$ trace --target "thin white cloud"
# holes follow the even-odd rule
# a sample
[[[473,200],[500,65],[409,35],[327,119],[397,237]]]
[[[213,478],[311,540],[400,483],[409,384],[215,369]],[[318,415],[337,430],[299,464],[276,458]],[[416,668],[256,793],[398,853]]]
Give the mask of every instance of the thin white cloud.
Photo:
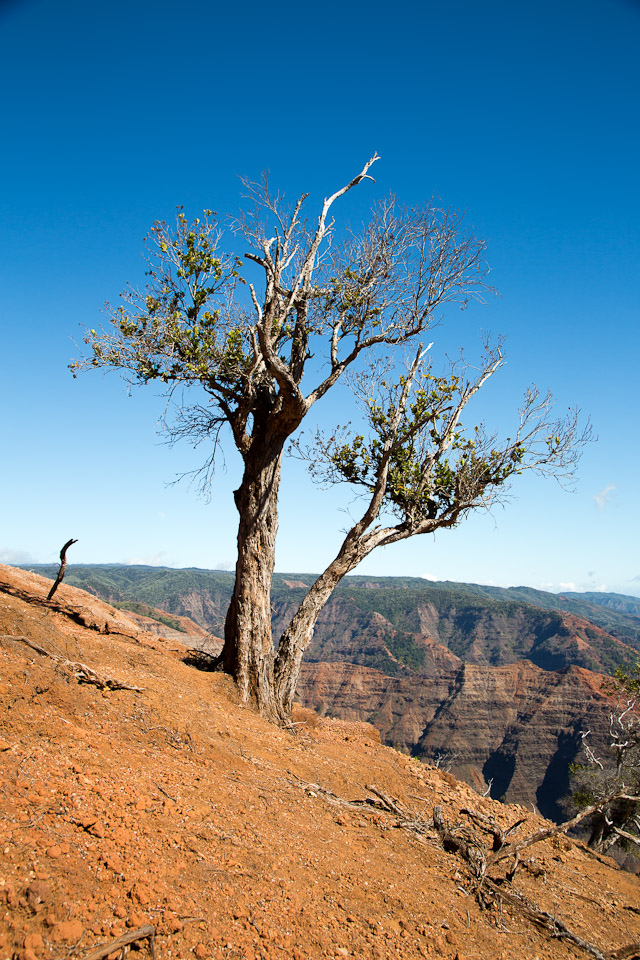
[[[421,578],[432,582],[438,582],[439,578],[436,576],[432,574],[428,573],[421,574]]]
[[[159,566],[171,566],[170,562],[167,559],[167,555],[165,551],[160,551],[153,555],[138,557],[131,557],[124,560],[123,562],[128,565]]]
[[[566,591],[576,592],[578,588],[574,582],[559,582],[559,586],[561,590]]]
[[[607,503],[612,499],[613,492],[616,488],[615,484],[609,484],[601,490],[598,494],[594,496],[594,500],[595,500],[599,511],[602,511]]]
[[[11,565],[25,564],[30,563],[35,563],[34,558],[26,551],[17,549],[3,548],[0,551],[0,563]]]

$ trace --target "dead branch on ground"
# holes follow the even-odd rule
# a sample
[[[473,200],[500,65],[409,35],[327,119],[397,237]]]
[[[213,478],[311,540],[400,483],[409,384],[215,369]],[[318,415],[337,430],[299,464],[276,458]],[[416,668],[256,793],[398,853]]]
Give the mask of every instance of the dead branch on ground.
[[[632,796],[625,794],[615,793],[585,808],[569,820],[550,828],[540,830],[517,842],[502,847],[495,851],[489,860],[488,867],[498,861],[518,854],[522,850],[536,843],[560,834],[565,834],[582,821],[614,800],[629,800],[640,801],[640,797]],[[510,828],[509,832],[515,828]]]
[[[584,939],[574,932],[558,917],[540,909],[532,903],[522,894],[512,888],[508,890],[504,888],[505,881],[499,882],[487,876],[487,870],[498,858],[496,853],[487,859],[487,850],[475,839],[470,842],[460,835],[460,828],[451,829],[445,820],[440,806],[435,806],[433,814],[433,822],[441,838],[443,847],[446,851],[458,854],[467,862],[477,883],[476,898],[482,907],[488,908],[495,898],[499,903],[505,902],[528,920],[542,927],[554,937],[566,939],[600,960],[605,960],[605,956],[596,945]],[[491,821],[475,811],[465,809],[460,811],[486,827]],[[516,852],[516,859],[506,878],[507,883],[511,884],[518,862]],[[499,831],[505,836],[524,821],[520,820],[505,832]],[[504,849],[522,848],[527,843],[510,845]],[[494,831],[494,843],[497,836]]]
[[[414,814],[374,785],[368,785],[365,789],[374,795],[358,800],[345,800],[320,785],[309,783],[294,775],[296,780],[334,805],[357,809],[368,807],[378,812],[385,812],[396,817],[396,825],[422,837],[426,835],[437,836],[445,851],[459,855],[468,865],[476,885],[475,894],[480,905],[487,909],[493,902],[504,903],[527,920],[542,928],[554,938],[566,939],[598,960],[634,960],[640,944],[633,944],[605,954],[594,944],[577,935],[561,919],[539,908],[510,885],[520,863],[519,854],[521,850],[533,844],[567,831],[591,813],[592,809],[585,811],[563,824],[537,832],[516,843],[505,844],[506,838],[526,821],[522,818],[504,830],[495,819],[465,807],[460,811],[493,836],[493,851],[490,855],[487,846],[474,834],[470,836],[461,823],[451,828],[444,817],[441,805],[434,808],[432,818]],[[497,861],[514,856],[514,861],[505,878],[496,880],[486,873]]]
[[[584,939],[574,932],[558,917],[538,908],[522,894],[514,890],[505,890],[494,881],[485,877],[484,884],[485,890],[489,890],[493,895],[517,910],[525,918],[546,930],[554,938],[565,939],[581,948],[599,960],[606,960],[607,955],[602,953],[594,944]],[[485,896],[481,895],[482,901],[486,900]],[[485,901],[483,905],[488,906]]]
[[[139,940],[148,939],[150,944],[152,960],[156,959],[155,944],[155,939],[156,931],[154,926],[150,925],[146,925],[128,932],[116,939],[100,946],[96,948],[84,957],[83,960],[101,960],[111,954],[121,950],[128,945]]]
[[[487,817],[480,813],[469,808],[462,808],[460,813],[468,816],[482,827],[492,834],[493,838],[493,850],[496,851],[503,847],[509,834],[516,830],[519,826],[526,822],[526,818],[522,818],[505,830],[500,826],[493,816]]]
[[[0,640],[7,640],[24,643],[40,655],[48,657],[71,670],[76,680],[80,683],[95,685],[101,690],[108,689],[113,691],[120,690],[127,690],[137,692],[143,692],[143,688],[135,686],[110,678],[104,678],[98,675],[95,670],[83,663],[71,661],[48,651],[27,637],[8,635],[0,635]]]
[[[442,807],[438,805],[433,809],[433,824],[441,840],[442,846],[446,852],[459,854],[469,865],[476,880],[481,881],[486,877],[487,861],[486,851],[481,844],[472,840],[468,840],[458,832],[449,828],[443,816]]]

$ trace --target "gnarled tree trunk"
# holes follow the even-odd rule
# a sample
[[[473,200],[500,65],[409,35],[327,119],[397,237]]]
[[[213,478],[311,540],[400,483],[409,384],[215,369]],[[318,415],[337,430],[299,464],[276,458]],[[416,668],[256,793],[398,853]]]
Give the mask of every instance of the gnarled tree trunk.
[[[222,656],[223,669],[235,678],[241,698],[245,702],[253,696],[261,714],[274,721],[284,722],[285,718],[274,694],[273,670],[274,660],[271,620],[271,587],[275,558],[275,543],[278,524],[278,493],[280,481],[283,441],[262,444],[258,451],[255,444],[245,461],[245,469],[241,485],[234,495],[239,514],[238,545],[235,586],[225,624],[225,640]]]
[[[313,584],[303,599],[291,622],[281,638],[275,663],[274,676],[276,696],[285,715],[290,717],[304,653],[312,639],[318,616],[340,581],[364,559],[384,536],[385,532],[376,531],[368,536],[363,534],[369,520],[366,513],[365,518],[353,527],[347,535],[337,556]]]
[[[281,638],[275,663],[274,674],[276,697],[285,715],[290,717],[304,653],[313,637],[315,626],[320,613],[341,578],[341,575],[329,575],[325,573],[315,582],[306,595],[288,627]]]

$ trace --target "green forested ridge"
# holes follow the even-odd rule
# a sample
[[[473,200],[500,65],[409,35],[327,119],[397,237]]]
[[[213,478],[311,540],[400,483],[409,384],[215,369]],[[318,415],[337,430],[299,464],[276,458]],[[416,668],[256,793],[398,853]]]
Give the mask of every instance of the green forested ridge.
[[[307,660],[345,660],[376,668],[392,676],[405,670],[421,673],[425,666],[425,648],[419,637],[425,633],[465,661],[499,665],[527,657],[542,669],[561,669],[571,664],[611,673],[619,666],[631,666],[637,654],[602,634],[598,627],[639,649],[639,620],[627,613],[578,598],[558,596],[529,588],[502,588],[451,582],[430,582],[420,578],[352,576],[344,580],[321,615]],[[144,604],[174,615],[187,615],[218,636],[222,635],[226,611],[233,585],[233,573],[192,568],[178,569],[144,566],[108,565],[69,565],[65,581],[118,605]],[[282,573],[274,576],[272,596],[277,637],[302,597],[307,587],[289,586],[287,582],[311,585],[314,575]],[[591,622],[572,631],[564,623],[561,612],[571,613]],[[56,576],[57,564],[27,568],[50,578]]]
[[[554,594],[528,587],[519,587],[503,588],[470,584],[465,586],[471,591],[484,596],[507,596],[517,601],[522,601],[547,609],[562,611],[590,620],[612,635],[626,643],[631,643],[640,649],[640,598],[627,597],[617,594],[599,592]]]
[[[640,598],[616,593],[594,592],[586,592],[582,594],[573,592],[563,594],[567,597],[579,602],[586,602],[590,604],[595,604],[633,617],[638,618],[638,630],[640,633]]]
[[[224,621],[224,614],[233,586],[233,574],[220,571],[208,571],[195,568],[176,569],[151,566],[107,565],[68,565],[64,583],[79,587],[110,603],[143,603],[171,614],[190,615],[184,608],[184,596],[194,594],[210,597],[224,607],[221,619],[216,623],[205,625],[210,629],[219,632]],[[47,577],[54,578],[57,571],[57,565],[37,565],[26,568]]]
[[[116,608],[131,612],[154,620],[179,632],[187,632],[178,620],[162,613],[145,603],[130,601],[114,601],[112,605]]]

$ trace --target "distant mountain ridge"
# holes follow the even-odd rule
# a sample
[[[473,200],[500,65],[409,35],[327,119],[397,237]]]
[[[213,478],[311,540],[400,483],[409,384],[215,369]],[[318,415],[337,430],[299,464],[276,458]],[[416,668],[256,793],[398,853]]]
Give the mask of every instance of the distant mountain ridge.
[[[640,619],[640,598],[623,594],[600,592],[588,592],[582,593],[571,592],[563,594],[568,598],[603,606],[609,609]]]
[[[598,603],[523,587],[507,588],[405,577],[375,577],[353,576],[343,580],[320,616],[307,660],[342,660],[379,669],[392,676],[407,670],[430,673],[429,662],[443,656],[432,645],[439,644],[457,661],[498,666],[526,658],[543,669],[560,669],[572,665],[606,673],[632,665],[640,648],[640,618],[602,603],[608,596],[614,604],[618,595],[598,594]],[[186,616],[216,636],[221,636],[234,579],[233,572],[125,565],[75,565],[68,567],[66,581],[112,603],[142,603],[163,611],[170,616]],[[315,575],[281,573],[273,578],[274,635],[281,633]],[[57,565],[39,565],[26,568],[53,578]]]

